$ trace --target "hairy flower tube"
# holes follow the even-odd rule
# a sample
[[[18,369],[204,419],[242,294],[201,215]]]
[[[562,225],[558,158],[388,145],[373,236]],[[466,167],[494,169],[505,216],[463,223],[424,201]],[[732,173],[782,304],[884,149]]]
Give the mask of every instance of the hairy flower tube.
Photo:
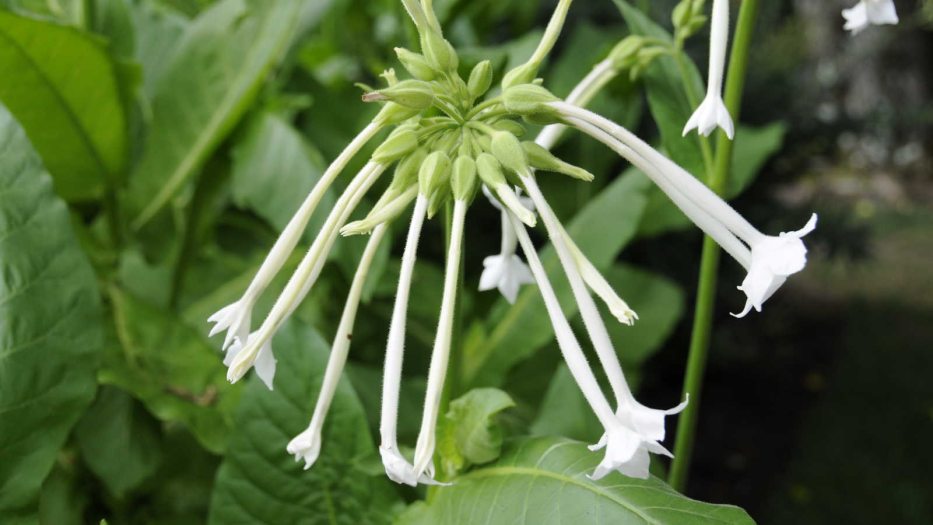
[[[560,129],[548,127],[536,141],[522,141],[526,122],[570,125],[604,142],[647,173],[702,229],[713,236],[750,272],[741,287],[749,299],[741,316],[762,304],[792,274],[804,268],[806,250],[800,238],[813,227],[776,237],[761,234],[724,202],[668,159],[623,129],[597,115],[558,100],[539,85],[538,68],[555,43],[571,1],[561,0],[537,49],[528,61],[503,74],[499,94],[489,94],[494,78],[490,61],[478,62],[465,81],[458,72],[459,56],[442,32],[428,1],[402,0],[420,35],[420,52],[396,48],[397,57],[413,78],[398,81],[393,71],[385,72],[386,87],[363,94],[363,101],[385,105],[374,120],[339,155],[318,182],[280,236],[242,297],[210,317],[211,335],[227,331],[223,346],[230,382],[239,381],[252,367],[270,389],[274,384],[275,360],[272,342],[277,331],[312,290],[339,235],[370,235],[348,293],[309,426],[287,444],[287,451],[310,469],[321,453],[326,416],[348,356],[361,295],[375,254],[392,224],[407,219],[407,229],[385,347],[378,448],[387,477],[400,484],[442,484],[435,477],[436,430],[447,385],[447,369],[455,347],[454,332],[469,211],[473,203],[490,201],[502,217],[501,253],[486,258],[478,285],[481,290],[498,289],[509,303],[515,301],[521,285],[535,283],[541,294],[561,353],[582,393],[604,428],[604,436],[592,449],[603,451],[603,459],[591,475],[596,480],[614,471],[637,477],[648,477],[649,453],[671,455],[663,445],[666,417],[684,410],[687,400],[668,410],[648,408],[635,400],[595,300],[602,301],[617,321],[630,326],[639,317],[615,291],[570,236],[551,207],[537,180],[544,172],[561,174],[587,182],[595,176],[549,153]],[[399,401],[406,345],[407,316],[424,224],[440,214],[446,217],[447,237],[443,290],[432,348],[419,433],[411,456],[398,440]],[[380,132],[389,132],[362,169],[350,179],[265,319],[255,330],[250,325],[253,307],[297,245],[313,211],[351,160]],[[583,326],[612,392],[610,399],[603,392],[546,274],[528,231],[540,223],[554,248],[581,315]],[[577,98],[587,98],[623,66],[610,56],[574,92]],[[383,191],[362,219],[350,220],[361,203],[377,185]],[[380,182],[386,172],[393,173],[390,182]],[[716,39],[723,30],[713,22]],[[528,265],[515,253],[520,248]],[[481,190],[487,198],[476,199]]]
[[[844,29],[850,31],[852,35],[858,34],[871,25],[890,25],[897,24],[899,20],[893,0],[860,0],[855,6],[842,10],[842,15],[845,20]]]

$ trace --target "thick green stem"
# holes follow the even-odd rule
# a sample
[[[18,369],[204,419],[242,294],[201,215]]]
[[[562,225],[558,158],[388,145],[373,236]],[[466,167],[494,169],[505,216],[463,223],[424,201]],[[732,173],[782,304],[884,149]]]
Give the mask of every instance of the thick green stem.
[[[674,489],[683,492],[686,486],[693,449],[702,385],[709,347],[720,250],[714,241],[706,236],[703,247],[692,336],[684,383],[684,395],[690,395],[690,403],[679,419],[674,450],[675,457],[672,463],[668,481]],[[748,55],[758,11],[758,0],[743,0],[740,8],[730,60],[724,97],[726,105],[735,122],[739,119],[740,102],[743,94]],[[721,195],[727,186],[732,160],[734,143],[720,130],[718,136],[714,170],[709,182],[711,189]]]

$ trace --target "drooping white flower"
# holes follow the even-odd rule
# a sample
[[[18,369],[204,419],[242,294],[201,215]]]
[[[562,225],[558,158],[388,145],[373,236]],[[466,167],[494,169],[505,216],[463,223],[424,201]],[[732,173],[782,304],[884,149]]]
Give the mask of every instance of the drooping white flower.
[[[267,339],[265,342],[259,343],[260,334],[257,332],[250,333],[245,340],[235,337],[233,343],[227,350],[226,356],[223,361],[224,365],[232,367],[239,357],[242,362],[242,355],[245,348],[251,348],[254,353],[250,360],[250,367],[255,368],[257,374],[265,385],[271,390],[273,389],[273,382],[276,366],[276,361],[272,352],[271,345],[271,340]]]
[[[311,420],[306,430],[291,440],[287,446],[287,451],[296,457],[296,461],[305,460],[304,470],[310,468],[318,458],[321,448],[321,438],[322,430],[327,413],[332,402],[348,355],[357,312],[366,279],[379,246],[385,236],[386,226],[382,224],[375,227],[363,253],[352,282],[337,331],[335,335],[320,391]]]
[[[241,347],[235,349],[231,347],[224,362],[228,367],[227,379],[231,382],[239,381],[253,366],[263,365],[269,380],[263,380],[271,390],[274,371],[274,360],[271,349],[271,340],[282,324],[294,311],[308,293],[318,278],[339,231],[365,194],[385,170],[385,165],[369,162],[351,182],[341,196],[328,216],[321,230],[273,306],[270,312],[258,330],[250,334],[244,343],[240,340]],[[268,355],[263,362],[259,362],[262,355]]]
[[[735,317],[743,317],[753,308],[760,313],[763,303],[786,281],[787,277],[802,270],[805,266],[807,250],[802,241],[802,237],[814,230],[817,222],[817,217],[814,213],[805,226],[798,231],[781,233],[777,236],[765,236],[751,245],[751,261],[747,276],[739,287],[747,296],[747,301],[743,310]]]
[[[844,29],[850,31],[852,35],[857,34],[871,25],[892,25],[897,24],[899,20],[893,0],[860,0],[858,4],[841,12],[845,20]]]
[[[501,248],[499,254],[486,257],[483,262],[484,269],[480,277],[479,290],[486,291],[497,288],[510,304],[514,304],[521,286],[525,284],[532,284],[534,280],[527,266],[516,254],[517,240],[506,210],[484,184],[483,191],[493,206],[500,210],[501,216]],[[521,204],[530,211],[534,209],[529,198],[517,197]]]
[[[560,350],[575,381],[605,430],[604,439],[593,450],[605,448],[604,458],[590,477],[598,480],[614,470],[633,477],[647,478],[647,451],[670,454],[649,436],[641,434],[634,426],[627,402],[631,394],[626,385],[613,385],[620,403],[619,412],[615,414],[601,390],[581,348],[562,310],[545,271],[524,226],[515,217],[510,215],[512,223],[544,301]],[[606,371],[612,377],[616,374],[614,369]],[[656,436],[656,429],[651,428],[649,433]],[[615,383],[617,378],[611,378],[610,382]],[[601,361],[606,361],[601,354]]]
[[[352,158],[383,127],[383,123],[375,121],[365,127],[344,149],[321,176],[277,239],[241,299],[223,308],[209,317],[207,322],[214,323],[208,337],[227,331],[222,347],[225,351],[233,342],[235,336],[244,342],[250,332],[251,314],[256,302],[288,259],[289,255],[296,247],[315,210],[336,178],[341,173]]]
[[[744,316],[753,308],[760,311],[761,306],[785,281],[787,277],[802,270],[806,263],[806,250],[801,238],[815,229],[816,214],[801,231],[772,236],[764,235],[711,190],[675,163],[624,128],[592,112],[561,102],[550,103],[564,115],[569,123],[607,145],[640,169],[662,189],[679,208],[749,272],[739,289],[747,295],[747,304],[739,316]]]
[[[734,135],[734,124],[722,97],[723,75],[728,41],[729,27],[729,0],[714,0],[712,8],[709,61],[709,67],[706,96],[685,125],[683,136],[696,128],[700,134],[708,136],[717,126],[721,128],[731,140]]]

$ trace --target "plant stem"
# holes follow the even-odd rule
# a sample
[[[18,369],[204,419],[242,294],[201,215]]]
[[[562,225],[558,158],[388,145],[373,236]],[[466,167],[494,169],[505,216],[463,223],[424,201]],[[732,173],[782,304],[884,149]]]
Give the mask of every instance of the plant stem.
[[[690,403],[679,419],[674,449],[674,459],[671,465],[668,482],[676,490],[684,492],[693,450],[703,378],[709,349],[720,250],[712,238],[706,237],[703,246],[693,328],[684,384],[684,395],[690,395]],[[740,104],[744,89],[749,50],[759,7],[758,0],[743,0],[740,9],[732,48],[724,97],[726,106],[737,123],[739,118]],[[709,181],[710,188],[720,196],[726,188],[732,161],[734,143],[720,129],[718,136],[714,171]]]

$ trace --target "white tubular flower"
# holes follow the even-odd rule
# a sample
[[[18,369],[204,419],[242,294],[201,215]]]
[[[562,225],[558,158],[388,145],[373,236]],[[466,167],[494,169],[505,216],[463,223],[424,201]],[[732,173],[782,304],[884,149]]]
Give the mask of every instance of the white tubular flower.
[[[798,231],[781,233],[777,236],[765,236],[751,245],[751,261],[747,276],[738,288],[746,294],[747,300],[745,307],[736,317],[743,317],[753,308],[760,313],[763,303],[786,281],[787,277],[802,270],[805,266],[807,250],[802,241],[802,237],[814,230],[817,222],[817,217],[814,213],[805,226]]]
[[[480,278],[479,291],[488,291],[496,288],[510,304],[514,304],[521,286],[525,284],[533,284],[534,280],[527,266],[516,254],[517,239],[506,209],[491,194],[484,184],[483,191],[493,206],[500,210],[502,234],[500,254],[486,257],[483,262],[484,268]],[[523,207],[533,211],[530,199],[518,197]]]
[[[315,210],[335,179],[343,170],[352,158],[382,127],[381,123],[373,122],[363,129],[338,156],[322,175],[277,239],[269,253],[241,299],[223,308],[208,318],[208,322],[215,323],[210,332],[209,338],[226,330],[228,332],[221,347],[225,350],[233,343],[234,337],[239,337],[240,341],[245,341],[250,331],[251,311],[259,297],[285,263],[300,240],[303,232]]]
[[[749,223],[727,203],[682,168],[624,128],[592,112],[561,102],[550,103],[563,114],[569,123],[607,145],[641,170],[665,192],[679,208],[749,272],[739,289],[747,295],[747,305],[738,316],[744,316],[753,308],[760,312],[761,305],[783,284],[787,277],[802,270],[806,264],[806,250],[801,238],[815,229],[817,219],[815,213],[804,228],[799,231],[772,236],[765,235]]]
[[[383,164],[369,162],[353,180],[338,200],[317,237],[289,281],[259,329],[247,338],[245,345],[233,355],[232,347],[224,363],[228,365],[227,379],[231,382],[235,382],[242,378],[254,364],[259,364],[258,358],[261,353],[272,355],[270,346],[272,338],[285,320],[290,316],[307,294],[319,275],[328,254],[338,234],[339,230],[365,194],[386,168]],[[271,359],[273,364],[268,381],[264,380],[271,390],[271,374],[274,374],[274,359]]]
[[[291,440],[287,446],[287,451],[296,457],[296,461],[304,460],[304,470],[309,469],[317,460],[321,447],[321,435],[326,415],[331,404],[347,359],[356,316],[364,285],[376,253],[386,231],[386,226],[382,224],[375,227],[365,249],[352,282],[337,331],[334,338],[320,393],[316,403],[312,418],[306,430]]]
[[[857,34],[871,25],[892,25],[897,24],[899,20],[893,0],[861,0],[858,4],[841,12],[845,20],[844,29],[850,31],[852,35]]]
[[[688,121],[683,131],[683,136],[696,128],[700,134],[708,136],[717,126],[723,129],[730,140],[734,137],[734,125],[731,117],[723,101],[722,94],[723,75],[728,41],[729,25],[729,0],[713,0],[712,14],[707,92],[705,97]]]
[[[426,196],[419,194],[416,200],[402,258],[399,280],[389,331],[385,358],[380,429],[380,453],[387,476],[395,482],[414,486],[418,483],[431,484],[435,483],[429,469],[425,469],[427,474],[416,474],[413,466],[399,452],[397,441],[397,428],[398,406],[403,361],[408,301],[419,241],[429,202]]]
[[[448,364],[451,344],[456,295],[459,278],[461,254],[465,216],[468,205],[465,200],[455,199],[452,216],[451,231],[447,256],[442,300],[435,342],[430,365],[422,422],[417,441],[414,458],[414,471],[419,477],[426,472],[433,476],[429,469],[434,452],[436,440],[435,431]]]
[[[641,449],[656,449],[656,443],[647,443],[639,433],[625,426],[620,418],[615,415],[603,394],[575,336],[562,310],[545,271],[524,226],[515,217],[510,215],[510,219],[537,283],[553,327],[559,348],[575,381],[605,430],[606,438],[604,444],[606,451],[603,459],[591,477],[598,480],[614,470],[633,476],[647,478],[647,470],[640,468],[645,459],[635,454]]]

